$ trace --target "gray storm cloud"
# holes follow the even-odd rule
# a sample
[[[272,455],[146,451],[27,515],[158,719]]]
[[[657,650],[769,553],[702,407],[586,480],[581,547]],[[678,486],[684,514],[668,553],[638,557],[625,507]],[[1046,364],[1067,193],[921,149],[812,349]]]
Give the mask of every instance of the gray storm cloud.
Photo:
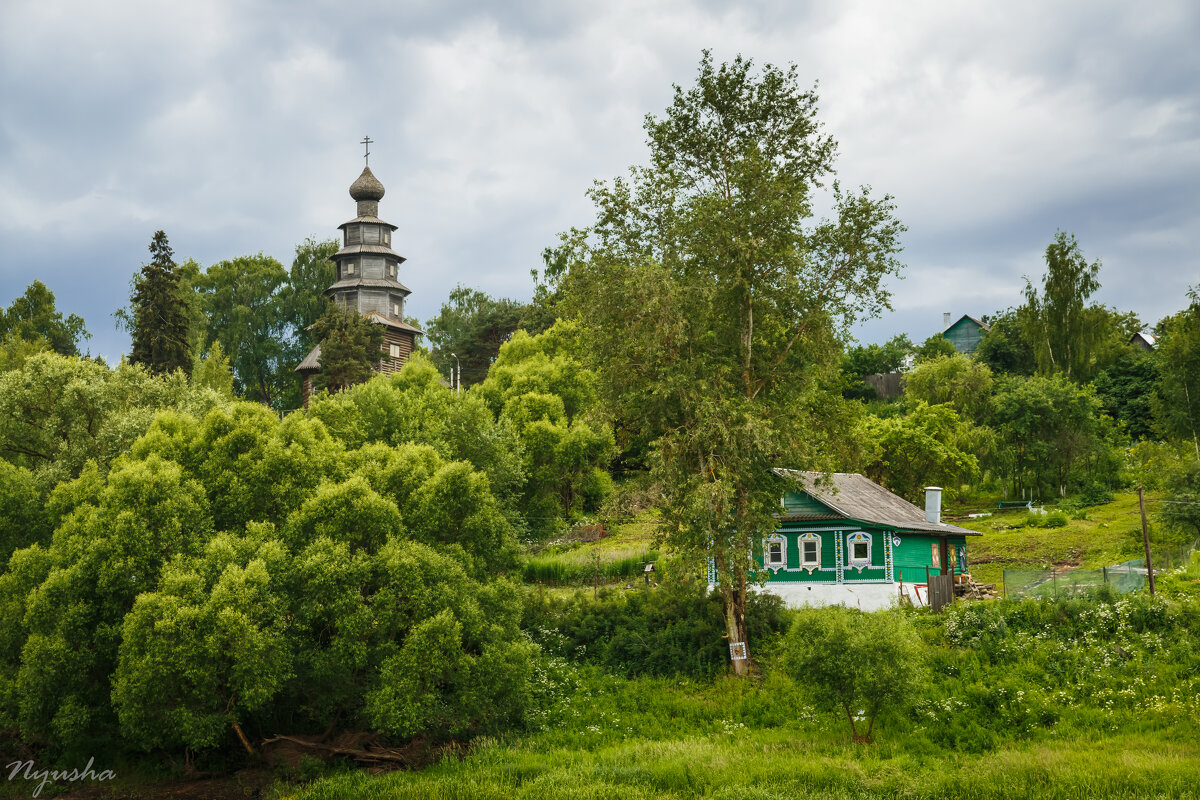
[[[894,284],[896,312],[862,327],[861,337],[873,341],[903,330],[920,339],[939,328],[942,310],[980,315],[1018,302],[1022,274],[1040,275],[1040,253],[1059,227],[1076,233],[1088,257],[1103,259],[1101,301],[1136,311],[1149,323],[1183,306],[1186,286],[1200,283],[1198,53],[1199,16],[1192,3],[1010,3],[993,5],[930,3],[712,3],[257,3],[228,1],[197,4],[7,2],[0,11],[0,174],[0,302],[6,304],[36,277],[55,290],[61,310],[82,314],[95,336],[90,349],[115,360],[129,345],[111,323],[155,229],[166,229],[177,254],[206,264],[259,250],[289,263],[294,246],[309,235],[329,236],[354,210],[345,190],[361,168],[360,138],[373,137],[372,168],[389,189],[380,213],[395,224],[413,313],[428,319],[457,282],[520,298],[532,291],[528,274],[558,231],[591,221],[585,189],[645,159],[642,117],[665,108],[673,83],[689,84],[703,47],[725,60],[741,52],[761,62],[796,63],[803,81],[819,81],[823,120],[840,143],[839,178],[894,195],[906,224],[907,280]]]

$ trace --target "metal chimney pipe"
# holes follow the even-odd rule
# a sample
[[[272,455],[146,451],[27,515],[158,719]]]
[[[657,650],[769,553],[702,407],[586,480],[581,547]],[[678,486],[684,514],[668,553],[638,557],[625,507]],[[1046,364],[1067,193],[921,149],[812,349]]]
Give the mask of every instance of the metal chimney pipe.
[[[944,312],[943,317],[943,330],[949,329],[951,322],[951,312]]]
[[[940,523],[941,509],[941,500],[942,488],[931,486],[925,488],[926,497],[925,510],[925,517],[928,522],[935,523]]]

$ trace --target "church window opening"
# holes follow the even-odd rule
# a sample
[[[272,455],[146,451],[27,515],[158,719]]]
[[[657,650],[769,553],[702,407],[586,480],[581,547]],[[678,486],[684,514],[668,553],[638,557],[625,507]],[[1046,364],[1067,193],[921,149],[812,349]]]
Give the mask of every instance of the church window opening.
[[[400,305],[397,303],[392,303],[392,312],[393,316],[398,317],[400,316]]]
[[[396,359],[400,358],[401,354],[400,350],[400,346],[397,344],[390,344],[389,349],[391,358]]]
[[[355,275],[355,266],[353,262],[346,262],[346,275]]]

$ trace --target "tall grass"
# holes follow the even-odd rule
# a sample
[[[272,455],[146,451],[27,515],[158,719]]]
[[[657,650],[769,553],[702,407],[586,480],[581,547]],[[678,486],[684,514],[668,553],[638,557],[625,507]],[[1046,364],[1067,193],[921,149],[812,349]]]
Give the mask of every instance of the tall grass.
[[[1086,798],[1200,798],[1197,766],[1200,750],[1195,744],[1165,744],[1161,739],[1133,736],[1092,738],[1030,747],[1016,747],[980,756],[934,759],[889,748],[878,752],[834,742],[818,743],[815,747],[782,734],[753,733],[740,739],[692,737],[668,743],[643,741],[608,746],[591,751],[536,751],[493,743],[478,749],[461,762],[448,761],[422,773],[396,773],[376,778],[363,774],[345,775],[317,783],[293,795],[298,800],[466,798],[577,799],[584,798],[691,798],[783,800],[787,798],[963,798],[967,800],[1014,800],[1033,797],[1055,800]]]
[[[585,585],[598,578],[601,582],[612,582],[637,577],[643,574],[646,562],[659,560],[658,550],[648,550],[636,555],[619,555],[615,558],[601,558],[596,561],[586,561],[568,554],[532,557],[525,563],[522,574],[523,580],[528,583],[541,583],[553,585]]]

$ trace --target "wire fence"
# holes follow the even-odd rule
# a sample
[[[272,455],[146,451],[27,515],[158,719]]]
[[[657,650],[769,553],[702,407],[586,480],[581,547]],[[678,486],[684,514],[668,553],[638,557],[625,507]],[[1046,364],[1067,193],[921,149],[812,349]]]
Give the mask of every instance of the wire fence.
[[[1059,597],[1089,594],[1105,587],[1118,594],[1137,592],[1146,586],[1148,579],[1144,558],[1137,558],[1115,565],[1095,570],[1075,569],[1054,570],[1014,569],[1003,569],[1003,592],[1006,597]],[[1156,574],[1187,563],[1197,548],[1197,542],[1180,547],[1153,548],[1151,556]]]
[[[1146,582],[1146,569],[1121,565],[1097,570],[1045,570],[1005,569],[1003,575],[1003,591],[1007,597],[1056,597],[1089,594],[1104,586],[1117,593],[1129,593],[1141,590]]]

